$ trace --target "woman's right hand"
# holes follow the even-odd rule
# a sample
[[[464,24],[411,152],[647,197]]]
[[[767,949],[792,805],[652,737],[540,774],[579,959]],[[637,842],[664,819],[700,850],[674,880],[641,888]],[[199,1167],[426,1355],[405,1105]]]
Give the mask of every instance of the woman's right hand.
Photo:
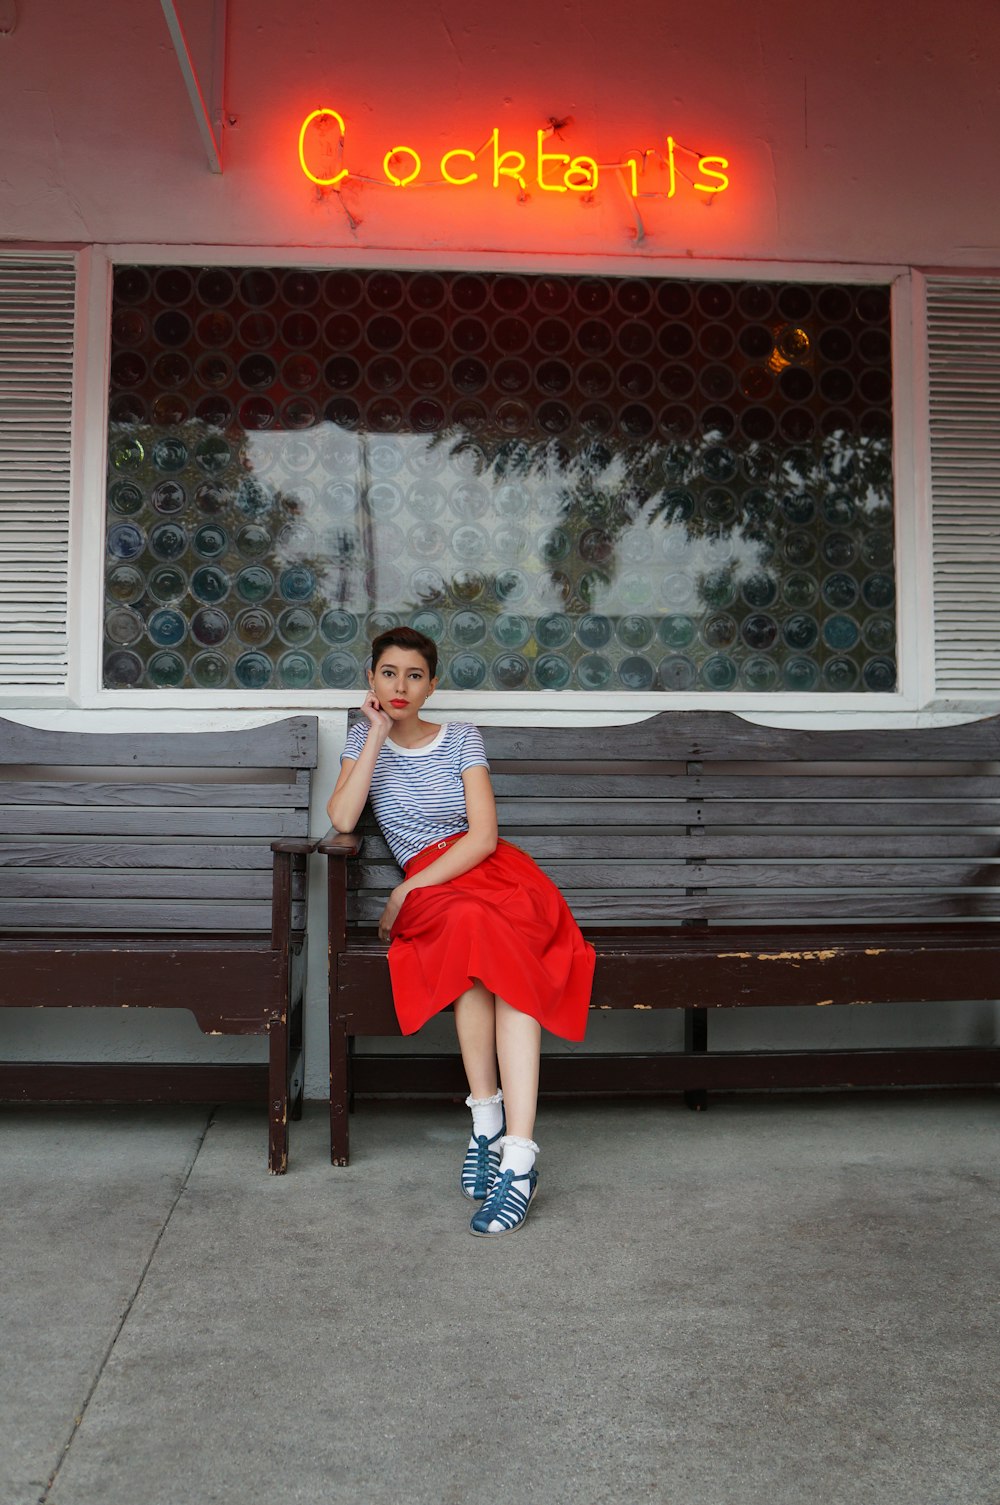
[[[383,735],[387,735],[392,725],[392,720],[382,708],[377,698],[373,692],[369,691],[364,700],[361,707],[362,712],[373,729]]]

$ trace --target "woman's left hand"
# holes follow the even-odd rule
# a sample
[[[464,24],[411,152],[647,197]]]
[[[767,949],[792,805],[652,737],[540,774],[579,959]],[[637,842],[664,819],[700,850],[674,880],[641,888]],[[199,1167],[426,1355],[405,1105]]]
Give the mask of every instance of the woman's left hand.
[[[392,891],[378,923],[378,934],[380,939],[385,942],[389,942],[391,938],[391,929],[401,909],[406,896],[406,890],[400,885]]]

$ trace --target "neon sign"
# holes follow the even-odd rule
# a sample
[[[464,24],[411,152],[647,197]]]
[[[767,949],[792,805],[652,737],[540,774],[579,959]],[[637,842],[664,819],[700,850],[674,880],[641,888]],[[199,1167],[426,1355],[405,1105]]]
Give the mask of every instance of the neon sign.
[[[710,200],[730,187],[728,157],[701,154],[679,144],[671,134],[664,137],[660,145],[628,153],[619,161],[599,164],[595,157],[545,149],[565,122],[551,121],[548,127],[536,130],[534,148],[529,152],[502,143],[500,127],[495,127],[477,151],[465,146],[451,146],[429,164],[426,176],[423,155],[409,143],[390,146],[381,158],[381,178],[353,172],[344,163],[347,129],[342,115],[330,107],[315,109],[304,118],[298,136],[298,160],[304,176],[319,188],[337,190],[348,180],[402,189],[413,187],[467,188],[480,182],[495,190],[513,184],[524,197],[531,188],[545,193],[591,195],[597,192],[603,174],[616,173],[631,198],[673,198],[678,191],[678,178]]]

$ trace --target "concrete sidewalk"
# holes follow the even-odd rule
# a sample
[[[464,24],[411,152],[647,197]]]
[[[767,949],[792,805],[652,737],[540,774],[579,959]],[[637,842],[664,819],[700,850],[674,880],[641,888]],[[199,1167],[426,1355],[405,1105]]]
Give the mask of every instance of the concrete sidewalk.
[[[0,1432],[0,1500],[5,1505],[283,1505],[457,1505],[472,1500],[573,1505],[639,1501],[687,1505],[998,1505],[1000,1217],[997,1097],[982,1093],[718,1100],[701,1116],[676,1104],[574,1104],[543,1107],[540,1198],[523,1232],[494,1241],[471,1238],[457,1183],[464,1109],[364,1104],[353,1122],[353,1166],[330,1168],[322,1109],[293,1127],[291,1172],[282,1179],[266,1175],[264,1114],[241,1111],[10,1109],[3,1116],[5,1199],[0,1256],[4,1332]]]

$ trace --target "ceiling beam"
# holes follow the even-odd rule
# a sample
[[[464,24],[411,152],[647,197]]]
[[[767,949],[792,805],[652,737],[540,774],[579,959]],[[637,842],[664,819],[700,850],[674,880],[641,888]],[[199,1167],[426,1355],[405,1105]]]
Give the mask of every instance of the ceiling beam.
[[[161,0],[161,5],[197,124],[206,152],[210,171],[222,174],[223,104],[225,76],[226,11],[228,0],[214,0],[214,50],[211,110],[205,99],[177,10],[176,0]]]

